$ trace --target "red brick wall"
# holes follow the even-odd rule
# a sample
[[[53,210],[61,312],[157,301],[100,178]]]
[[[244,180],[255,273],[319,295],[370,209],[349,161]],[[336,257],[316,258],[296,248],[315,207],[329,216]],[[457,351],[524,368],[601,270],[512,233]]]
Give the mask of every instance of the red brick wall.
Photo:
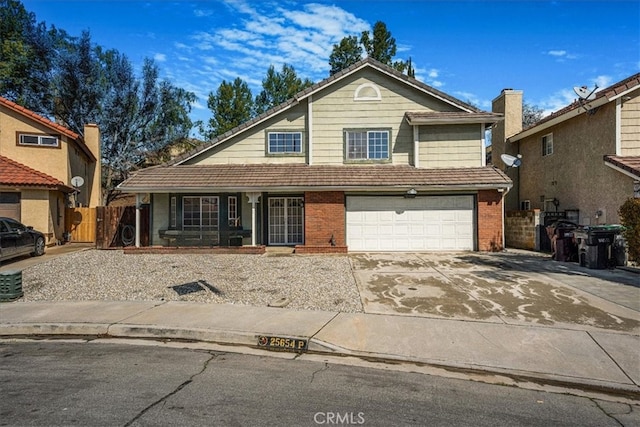
[[[345,225],[345,197],[343,192],[328,192],[306,192],[304,209],[305,213],[305,246],[331,246],[331,237],[333,236],[335,241],[335,245],[339,247],[346,246]]]
[[[480,190],[478,193],[478,249],[481,251],[499,251],[503,249],[502,224],[503,219],[502,214],[502,193],[495,190]]]

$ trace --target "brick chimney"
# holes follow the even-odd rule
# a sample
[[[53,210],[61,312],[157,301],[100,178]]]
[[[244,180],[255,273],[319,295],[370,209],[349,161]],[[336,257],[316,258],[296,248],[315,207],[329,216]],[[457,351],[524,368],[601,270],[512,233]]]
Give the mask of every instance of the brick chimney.
[[[87,184],[86,191],[89,191],[87,202],[89,207],[94,207],[102,205],[101,159],[100,135],[100,131],[98,126],[94,124],[88,124],[84,126],[84,141],[87,147],[97,160],[89,168],[87,174],[90,181]]]

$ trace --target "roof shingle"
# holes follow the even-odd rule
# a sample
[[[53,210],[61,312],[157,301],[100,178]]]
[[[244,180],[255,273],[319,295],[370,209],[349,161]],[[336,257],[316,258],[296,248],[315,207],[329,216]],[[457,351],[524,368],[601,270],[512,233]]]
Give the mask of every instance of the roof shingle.
[[[279,189],[296,191],[337,189],[366,191],[408,186],[435,189],[511,188],[512,181],[501,171],[494,167],[423,169],[410,166],[382,165],[333,166],[297,164],[293,165],[275,164],[224,164],[222,165],[186,165],[153,167],[141,170],[120,185],[119,189],[128,192],[217,191],[271,191]]]

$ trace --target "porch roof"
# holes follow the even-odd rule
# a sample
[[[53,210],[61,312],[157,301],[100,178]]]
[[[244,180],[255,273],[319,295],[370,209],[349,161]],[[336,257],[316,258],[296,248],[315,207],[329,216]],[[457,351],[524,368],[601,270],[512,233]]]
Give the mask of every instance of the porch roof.
[[[337,190],[350,191],[387,191],[413,187],[417,190],[439,191],[485,189],[507,189],[512,187],[512,182],[506,174],[494,167],[421,169],[410,166],[380,165],[335,166],[296,164],[224,164],[222,165],[194,165],[160,166],[141,170],[117,187],[124,192],[144,193],[193,192],[213,191],[246,192],[277,191],[324,191]]]
[[[66,185],[61,181],[53,177],[8,158],[0,155],[0,187],[19,188],[38,188],[53,189],[68,193],[73,191],[73,188]]]
[[[640,179],[640,156],[617,156],[605,155],[604,158],[605,164],[612,166],[632,177],[637,180]]]

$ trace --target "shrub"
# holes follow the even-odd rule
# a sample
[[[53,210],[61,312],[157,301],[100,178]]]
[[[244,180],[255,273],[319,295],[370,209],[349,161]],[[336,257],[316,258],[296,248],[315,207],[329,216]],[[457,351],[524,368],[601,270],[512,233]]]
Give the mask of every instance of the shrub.
[[[619,209],[618,213],[620,217],[622,225],[625,227],[624,236],[627,242],[628,247],[629,259],[640,263],[640,199],[636,198],[628,198]]]

